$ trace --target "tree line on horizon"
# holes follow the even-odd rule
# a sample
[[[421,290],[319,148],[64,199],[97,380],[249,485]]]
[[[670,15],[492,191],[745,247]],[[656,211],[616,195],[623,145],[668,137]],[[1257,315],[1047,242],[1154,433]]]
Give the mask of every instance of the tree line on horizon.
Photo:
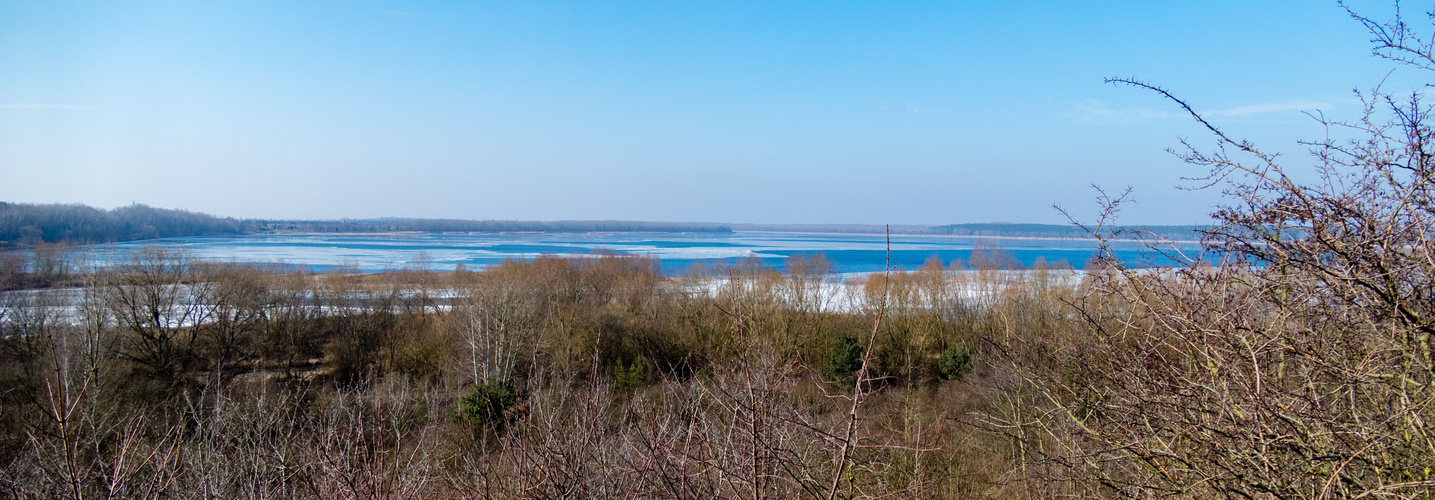
[[[276,233],[382,233],[386,232],[463,233],[533,232],[560,233],[605,232],[704,233],[724,234],[735,231],[820,232],[863,234],[942,235],[981,237],[1021,237],[1090,238],[1090,234],[1073,225],[995,223],[957,224],[939,226],[911,225],[890,226],[863,224],[732,224],[602,220],[598,221],[535,221],[393,218],[321,220],[238,219],[176,209],[164,209],[138,204],[105,210],[81,204],[32,204],[0,202],[0,248],[28,248],[54,243],[92,244],[176,237]],[[1173,240],[1198,240],[1203,226],[1123,226],[1117,230],[1130,234],[1152,235]]]
[[[1089,239],[1092,235],[1086,229],[1072,224],[1063,225],[1019,223],[963,223],[931,227],[931,234],[978,237],[1007,237]],[[1178,241],[1200,241],[1203,236],[1202,231],[1212,227],[1197,225],[1122,225],[1115,228],[1112,234],[1134,238],[1154,238]]]
[[[186,236],[246,233],[246,225],[244,221],[182,210],[164,209],[137,204],[104,210],[80,204],[24,204],[0,202],[0,248],[27,247],[64,242],[78,244],[101,243]]]
[[[106,243],[175,237],[290,232],[326,233],[405,232],[676,232],[721,233],[732,232],[729,227],[721,225],[634,221],[519,221],[389,218],[369,219],[313,220],[235,219],[176,209],[164,209],[138,204],[105,210],[81,204],[31,204],[0,202],[0,248],[26,248],[55,243],[82,244]]]

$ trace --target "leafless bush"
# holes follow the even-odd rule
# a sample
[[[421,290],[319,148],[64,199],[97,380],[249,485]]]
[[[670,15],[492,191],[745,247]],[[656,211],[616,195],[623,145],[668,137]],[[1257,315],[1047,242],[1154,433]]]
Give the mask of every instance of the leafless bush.
[[[1336,138],[1309,143],[1317,180],[1300,182],[1276,156],[1229,136],[1164,89],[1134,80],[1114,79],[1167,96],[1213,134],[1217,147],[1207,152],[1188,145],[1180,154],[1187,162],[1211,169],[1206,181],[1223,186],[1230,202],[1213,214],[1220,224],[1207,232],[1208,249],[1225,259],[1165,272],[1137,272],[1108,259],[1075,304],[1089,328],[1047,363],[1022,366],[1053,418],[1031,421],[1052,443],[1043,456],[1058,478],[1074,480],[1077,489],[1106,495],[1250,498],[1426,498],[1435,486],[1435,443],[1428,423],[1435,414],[1432,353],[1435,263],[1430,247],[1435,169],[1431,153],[1430,109],[1416,92],[1406,98],[1375,91],[1362,95],[1366,112],[1354,122],[1318,118]],[[1378,53],[1429,70],[1432,51],[1403,19],[1380,23],[1352,14],[1375,35]],[[1122,198],[1105,199],[1105,213],[1113,215]]]

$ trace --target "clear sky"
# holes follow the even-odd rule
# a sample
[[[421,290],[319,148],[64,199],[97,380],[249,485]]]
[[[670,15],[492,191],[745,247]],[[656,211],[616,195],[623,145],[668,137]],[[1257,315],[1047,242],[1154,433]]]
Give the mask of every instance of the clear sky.
[[[1124,212],[1125,223],[1203,223],[1220,193],[1178,191],[1182,176],[1200,173],[1163,152],[1183,137],[1209,144],[1190,120],[1149,92],[1103,84],[1103,77],[1132,76],[1167,87],[1229,131],[1286,154],[1291,166],[1309,164],[1294,140],[1323,133],[1301,110],[1353,118],[1360,109],[1351,89],[1373,87],[1389,74],[1386,90],[1415,89],[1424,75],[1370,56],[1369,35],[1332,1],[937,2],[588,2],[0,1],[0,201],[114,206],[135,202],[229,216],[274,218],[409,217],[496,219],[600,219],[782,223],[855,223],[1062,222],[1053,202],[1086,216],[1095,212],[1090,183],[1114,189],[1132,185],[1137,202]],[[1383,18],[1390,5],[1355,2],[1355,7]]]

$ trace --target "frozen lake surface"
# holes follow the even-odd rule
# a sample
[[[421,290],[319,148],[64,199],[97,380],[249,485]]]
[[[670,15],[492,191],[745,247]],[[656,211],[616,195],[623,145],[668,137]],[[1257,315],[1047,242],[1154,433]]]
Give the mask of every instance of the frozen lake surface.
[[[266,234],[158,239],[87,247],[97,264],[122,259],[139,248],[155,246],[185,250],[191,257],[227,261],[303,265],[314,271],[325,271],[340,265],[368,273],[422,265],[433,270],[451,270],[460,263],[474,270],[510,259],[530,259],[542,255],[582,256],[601,250],[656,257],[664,274],[679,275],[695,265],[730,264],[753,256],[779,271],[789,256],[822,254],[833,263],[835,273],[881,272],[886,261],[886,243],[883,235],[735,232],[723,234],[675,233],[536,233],[514,234]],[[891,262],[903,269],[915,269],[934,257],[945,264],[957,259],[970,262],[973,249],[983,238],[903,235],[891,236]],[[1001,247],[1026,266],[1043,257],[1049,263],[1063,260],[1079,270],[1097,249],[1092,240],[984,239]],[[1118,256],[1129,263],[1153,262],[1165,266],[1169,261],[1144,255],[1137,243],[1118,243]],[[1197,246],[1185,245],[1187,251]]]

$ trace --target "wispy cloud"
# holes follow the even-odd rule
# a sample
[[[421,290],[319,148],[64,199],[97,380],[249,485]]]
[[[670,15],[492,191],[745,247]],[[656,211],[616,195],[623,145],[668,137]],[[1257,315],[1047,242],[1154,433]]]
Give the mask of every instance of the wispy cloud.
[[[1287,101],[1289,102],[1267,103],[1236,107],[1220,110],[1211,110],[1199,112],[1201,116],[1209,118],[1232,118],[1247,117],[1255,115],[1296,111],[1326,110],[1332,106],[1324,102],[1308,101]]]
[[[69,110],[88,109],[92,109],[92,106],[84,106],[68,104],[49,104],[27,103],[17,103],[13,104],[0,104],[0,109],[64,109]]]
[[[1131,124],[1148,122],[1168,117],[1168,112],[1141,108],[1110,108],[1100,101],[1093,99],[1087,99],[1074,104],[1074,111],[1068,114],[1077,124],[1090,125]]]

